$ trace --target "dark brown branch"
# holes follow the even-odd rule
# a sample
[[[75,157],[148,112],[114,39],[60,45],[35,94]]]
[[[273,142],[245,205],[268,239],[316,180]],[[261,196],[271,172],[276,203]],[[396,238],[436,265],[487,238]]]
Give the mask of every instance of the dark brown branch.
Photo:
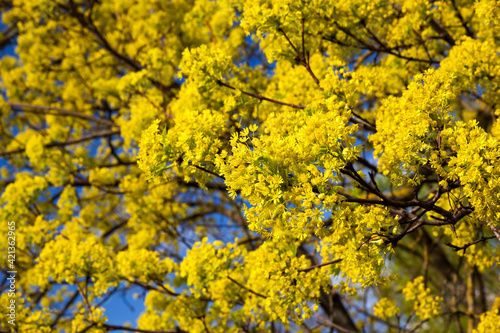
[[[299,51],[291,41],[283,30],[280,28],[279,30],[283,35],[295,52],[300,61],[301,65],[303,65],[311,76],[316,84],[320,86],[319,80],[318,79],[313,72],[308,62],[305,57]],[[302,38],[304,44],[304,24],[304,23],[302,20]]]
[[[370,30],[372,29],[369,29],[364,19],[362,19],[361,22],[362,25],[368,33],[378,45],[379,44],[381,47],[386,48],[388,47],[376,36],[377,35]]]
[[[329,41],[341,46],[347,47],[351,47],[356,48],[362,50],[367,50],[379,53],[384,53],[393,55],[399,58],[411,61],[421,62],[431,64],[439,64],[439,61],[423,59],[406,56],[396,52],[394,52],[394,48],[379,48],[369,44],[365,43],[357,38],[346,29],[338,25],[338,28],[347,35],[356,40],[360,45],[349,44],[344,42],[340,41],[334,37],[330,37],[322,36],[323,40]]]
[[[302,46],[302,56],[304,60],[306,58],[305,47],[305,43],[304,28],[304,24],[305,22],[303,18],[301,20],[301,28]]]
[[[109,43],[97,28],[93,22],[91,15],[86,16],[77,9],[74,3],[70,2],[70,7],[66,7],[61,4],[59,6],[69,11],[72,16],[75,17],[83,28],[89,31],[94,38],[96,43],[108,51],[111,56],[119,63],[121,63],[126,68],[134,72],[137,72],[143,69],[138,62],[128,57],[117,52]],[[174,98],[175,94],[171,90],[176,84],[167,87],[162,83],[149,77],[148,78],[151,82],[170,98]]]
[[[34,105],[26,103],[14,102],[6,102],[6,104],[12,107],[17,108],[21,108],[26,112],[41,113],[48,114],[56,116],[68,116],[78,118],[103,124],[110,127],[120,127],[113,122],[107,119],[98,118],[93,116],[86,115],[79,112],[57,107],[45,106]],[[51,113],[48,111],[54,111],[58,113]],[[32,110],[25,110],[27,109],[34,109]]]
[[[89,31],[99,45],[101,46],[113,56],[113,58],[124,66],[128,69],[135,72],[141,70],[140,65],[133,60],[125,56],[120,54],[115,50],[111,46],[108,42],[99,31],[92,21],[91,17],[86,18],[76,7],[74,3],[70,2],[70,8],[62,6],[64,5],[59,5],[63,8],[67,9],[74,18],[76,18],[83,28]]]
[[[393,237],[386,241],[383,242],[387,243],[390,243],[394,249],[395,246],[396,248],[397,243],[405,236],[420,228],[423,224],[420,220],[416,224],[412,225],[413,224],[408,224],[403,231],[398,234],[394,237]]]
[[[96,326],[96,323],[91,323],[90,325],[79,331],[77,332],[80,333],[84,333],[91,329],[92,327]]]
[[[132,332],[147,333],[182,333],[187,332],[178,328],[171,330],[166,331],[152,330],[148,330],[136,328],[115,325],[105,324],[101,325],[107,330],[105,331],[112,331],[119,330]]]
[[[180,295],[166,288],[160,283],[158,283],[159,287],[161,287],[162,288],[158,288],[148,284],[140,281],[136,279],[137,280],[132,281],[132,283],[137,285],[147,290],[152,290],[172,296],[176,297]],[[127,280],[127,278],[123,277],[123,280]]]
[[[372,199],[365,199],[356,197],[340,191],[337,191],[337,195],[338,194],[346,198],[345,202],[354,203],[358,203],[368,205],[381,205],[385,206],[389,205],[388,202],[382,200]]]
[[[212,175],[216,177],[218,177],[222,179],[226,179],[224,177],[218,174],[203,167],[190,163],[188,163],[192,166],[196,168]]]
[[[454,39],[444,27],[440,21],[433,17],[432,17],[430,21],[430,25],[433,30],[439,34],[439,36],[451,46],[453,46],[456,44]]]
[[[44,145],[45,148],[60,147],[76,144],[97,138],[110,137],[114,135],[120,134],[120,131],[102,131],[97,133],[70,140],[63,142],[55,142],[49,143]],[[0,152],[0,157],[4,157],[25,152],[25,149],[17,149],[10,151],[4,152]]]
[[[76,291],[71,298],[67,301],[65,305],[57,314],[54,320],[50,326],[52,328],[54,328],[57,324],[60,319],[66,312],[76,299],[78,297],[79,293],[80,292]]]
[[[378,197],[385,201],[388,201],[388,198],[376,187],[371,186],[371,185],[362,178],[357,172],[352,164],[348,164],[348,165],[339,171],[342,171],[340,172],[349,176],[358,182],[360,186],[364,188],[367,192],[372,193]]]
[[[376,132],[376,128],[375,124],[373,124],[367,120],[363,117],[351,110],[351,113],[357,118],[358,118],[368,125],[370,127],[368,129],[372,130],[372,131]]]
[[[377,167],[373,165],[367,160],[361,157],[358,157],[355,162],[357,162],[361,164],[366,167],[372,171],[376,173],[378,172]]]
[[[266,101],[281,105],[287,106],[298,109],[303,109],[307,108],[305,106],[287,103],[276,100],[260,95],[259,95],[244,91],[241,91],[242,94],[256,98],[263,101]],[[218,85],[226,87],[233,90],[236,90],[236,88],[220,80],[216,81]]]
[[[457,5],[455,0],[451,0],[452,4],[456,13],[457,18],[459,19],[462,25],[465,30],[467,35],[472,38],[476,38],[473,32],[463,17]]]
[[[232,278],[228,275],[227,278],[231,281],[236,284],[241,288],[246,290],[259,297],[263,298],[267,298],[268,297],[261,294],[256,292],[249,288],[245,286],[244,286],[237,281]]]
[[[450,243],[446,243],[444,244],[450,247],[454,249],[453,250],[457,252],[461,250],[463,250],[463,253],[465,253],[466,249],[471,246],[478,243],[484,242],[490,239],[496,238],[496,236],[490,236],[486,237],[482,237],[470,243],[468,243],[462,246],[457,246]]]
[[[104,239],[108,237],[112,234],[117,230],[127,225],[128,221],[128,219],[125,220],[113,226],[103,234],[102,234],[101,238]]]
[[[439,37],[447,42],[450,46],[454,46],[455,42],[453,38],[449,33],[444,27],[440,21],[433,17],[432,17],[429,23],[432,29],[439,34]],[[389,4],[393,7],[393,9],[400,13],[402,13],[402,6],[398,4],[392,3]]]
[[[400,216],[399,224],[406,225],[403,231],[393,237],[387,239],[384,243],[391,244],[394,248],[403,237],[424,225],[441,226],[448,225],[453,228],[456,223],[466,216],[473,212],[474,208],[467,206],[463,206],[452,212],[435,205],[441,194],[448,190],[438,188],[436,194],[432,199],[425,201],[421,201],[416,197],[410,200],[400,201],[389,198],[379,190],[376,184],[372,185],[367,182],[357,173],[352,164],[349,164],[341,170],[341,173],[346,174],[359,184],[359,187],[366,191],[379,197],[381,199],[364,199],[352,196],[346,193],[339,191],[336,193],[346,198],[346,202],[357,203],[367,205],[381,205],[389,208],[392,214]],[[422,218],[424,214],[429,211],[433,211],[443,216],[443,219],[428,220]],[[415,209],[410,212],[405,210],[409,207],[414,207],[425,211],[417,216]]]
[[[223,183],[217,182],[213,182],[205,184],[205,187],[208,189],[222,191],[227,191],[227,187]],[[189,181],[187,182],[180,178],[179,179],[175,179],[179,184],[188,187],[196,188],[200,188],[199,184],[195,181]]]
[[[9,25],[5,30],[1,32],[0,36],[2,37],[0,41],[0,50],[2,50],[7,46],[12,43],[13,44],[15,38],[19,36],[19,31],[16,23],[12,23],[14,24]]]
[[[337,259],[324,263],[312,266],[304,269],[300,269],[299,272],[308,272],[317,268],[319,268],[330,265],[337,263],[342,261],[344,259]]]
[[[390,327],[397,329],[397,332],[403,333],[404,332],[409,332],[405,330],[397,325],[378,317],[370,313],[364,309],[357,307],[354,305],[351,306],[358,312],[362,313],[362,314],[379,322]]]

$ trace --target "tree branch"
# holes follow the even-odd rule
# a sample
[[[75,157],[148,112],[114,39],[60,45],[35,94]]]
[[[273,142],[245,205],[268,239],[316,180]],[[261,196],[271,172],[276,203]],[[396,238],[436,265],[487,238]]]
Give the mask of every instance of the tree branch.
[[[244,91],[241,91],[242,94],[256,98],[260,100],[266,101],[281,105],[287,106],[298,109],[303,109],[307,108],[305,106],[287,103],[276,100],[260,95]],[[236,88],[220,80],[216,81],[218,85],[226,87],[233,90],[236,90]]]
[[[490,236],[486,237],[482,237],[470,243],[468,243],[460,247],[452,244],[450,243],[446,243],[444,244],[450,247],[454,249],[453,250],[457,252],[461,250],[463,250],[464,255],[466,250],[466,249],[471,246],[478,243],[488,241],[486,240],[492,239],[497,237],[495,236]]]
[[[297,56],[300,61],[301,65],[303,65],[311,76],[316,84],[320,87],[320,83],[318,79],[313,72],[310,66],[308,61],[306,59],[304,54],[303,56],[291,41],[286,34],[283,29],[280,28],[279,30],[283,35],[295,52]],[[302,19],[302,40],[304,44],[304,23]],[[303,48],[304,50],[304,46],[303,44]]]
[[[98,138],[106,137],[110,137],[114,135],[120,134],[120,131],[105,131],[101,132],[97,132],[97,133],[70,140],[63,142],[55,142],[49,143],[44,145],[45,148],[60,147],[76,144],[90,140]],[[25,149],[17,149],[10,151],[4,152],[0,152],[0,157],[4,157],[25,152]]]
[[[50,326],[52,328],[54,328],[62,317],[79,295],[79,291],[76,291],[71,298],[67,301],[65,305],[57,314],[54,320]]]
[[[243,289],[244,289],[259,297],[264,298],[264,299],[268,297],[266,296],[256,292],[249,288],[245,286],[244,286],[237,281],[232,278],[228,275],[227,278],[231,281],[236,284]]]
[[[56,116],[68,116],[82,119],[102,124],[111,127],[120,127],[113,122],[107,119],[98,118],[93,116],[86,115],[79,112],[67,110],[67,109],[57,107],[45,106],[34,105],[26,103],[14,102],[6,102],[6,104],[12,107],[16,108],[20,108],[27,112],[48,114]],[[48,112],[53,111],[57,112],[56,114]],[[27,109],[34,109],[32,110],[25,110]]]
[[[343,259],[339,258],[341,259],[336,259],[328,262],[316,265],[304,269],[300,269],[299,272],[308,272],[317,268],[319,268],[330,265],[341,262]]]
[[[187,332],[178,328],[171,330],[166,331],[154,330],[148,330],[123,326],[114,325],[106,324],[101,325],[108,331],[112,331],[119,330],[132,332],[145,333],[182,333]]]

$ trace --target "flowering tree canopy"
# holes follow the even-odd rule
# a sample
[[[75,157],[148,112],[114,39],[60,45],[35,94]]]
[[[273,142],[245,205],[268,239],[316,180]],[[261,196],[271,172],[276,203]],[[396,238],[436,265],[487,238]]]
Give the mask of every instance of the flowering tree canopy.
[[[9,221],[15,221],[15,293],[1,293],[0,332],[255,332],[495,332],[500,330],[499,258],[500,248],[500,4],[495,0],[339,0],[220,0],[2,0],[0,76],[1,240],[2,291],[9,291]],[[108,299],[133,292],[145,308],[136,320],[112,321],[107,319]],[[5,309],[16,299],[15,327]]]

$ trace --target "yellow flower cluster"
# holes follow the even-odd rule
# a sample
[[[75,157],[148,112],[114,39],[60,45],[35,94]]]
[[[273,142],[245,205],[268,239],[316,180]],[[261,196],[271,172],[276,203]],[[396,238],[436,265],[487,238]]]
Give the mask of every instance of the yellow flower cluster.
[[[331,217],[332,225],[329,230],[330,235],[322,239],[321,253],[323,257],[332,259],[343,258],[342,262],[335,266],[341,273],[341,277],[345,279],[340,283],[342,290],[348,291],[355,284],[360,284],[362,288],[383,283],[392,280],[396,276],[387,275],[384,256],[391,250],[383,244],[387,237],[392,235],[392,231],[397,224],[386,209],[378,207],[366,207],[360,206],[353,208],[348,205],[342,205],[333,211]]]
[[[303,324],[308,326],[323,297],[334,289],[351,296],[370,287],[380,292],[374,315],[389,322],[406,308],[387,291],[402,290],[419,319],[435,331],[437,315],[467,311],[447,287],[446,303],[430,292],[442,286],[444,266],[455,267],[459,259],[467,263],[456,270],[456,290],[467,288],[463,275],[478,276],[485,290],[496,282],[500,250],[490,229],[500,221],[500,56],[500,7],[498,1],[358,0],[191,0],[110,0],[104,1],[16,0],[0,2],[2,21],[0,49],[15,39],[16,57],[2,56],[0,63],[0,155],[7,164],[1,171],[0,221],[16,221],[16,263],[19,273],[19,331],[106,331],[104,309],[97,305],[100,297],[123,285],[146,289],[145,310],[138,320],[139,329],[152,331],[223,332],[291,330]],[[477,332],[494,331],[498,326],[498,306],[481,315]],[[422,260],[432,279],[419,277],[405,285],[413,260]],[[54,310],[63,308],[77,288],[80,294],[53,326]],[[43,296],[33,301],[32,289]],[[0,248],[8,248],[5,237]],[[2,294],[0,306],[8,301]]]
[[[135,281],[136,279],[144,283],[151,281],[162,281],[167,274],[177,269],[177,265],[169,258],[166,258],[160,261],[158,252],[145,249],[128,248],[127,250],[119,252],[116,257],[116,260],[119,264],[117,271],[117,273],[130,281]]]
[[[464,194],[469,198],[470,202],[474,208],[474,216],[483,221],[494,222],[500,218],[500,163],[499,165],[500,155],[499,140],[490,136],[474,122],[459,122],[455,128],[450,128],[443,131],[443,136],[447,141],[451,149],[455,154],[449,159],[449,171],[444,175],[451,181],[459,179],[463,187]]]
[[[268,242],[260,247],[255,251],[249,252],[244,261],[248,276],[247,286],[268,298],[254,298],[254,302],[247,302],[251,307],[245,310],[249,312],[257,312],[259,307],[263,307],[264,313],[267,313],[271,320],[280,320],[287,323],[290,315],[289,310],[293,310],[301,319],[311,318],[314,308],[310,306],[310,302],[317,302],[322,288],[329,284],[327,269],[318,269],[306,272],[300,270],[310,266],[310,261],[303,256],[296,256],[296,248],[293,244],[285,247],[280,243]]]
[[[452,107],[451,101],[458,93],[455,86],[456,76],[430,69],[426,73],[417,75],[404,92],[402,97],[389,97],[383,101],[377,112],[377,132],[369,137],[374,144],[375,154],[379,155],[379,165],[384,175],[390,176],[392,183],[397,186],[404,184],[417,185],[425,178],[419,174],[418,165],[425,165],[435,146],[439,129],[448,125],[451,120],[450,114]]]
[[[488,311],[482,314],[480,318],[480,322],[477,328],[473,330],[473,333],[484,333],[495,332],[500,330],[500,316],[499,311],[497,308],[496,310]]]
[[[377,316],[385,320],[398,314],[400,310],[397,308],[393,301],[388,299],[389,298],[384,297],[379,300],[380,301],[376,303],[374,307],[374,312],[375,316]]]
[[[129,247],[139,249],[145,249],[158,242],[169,242],[178,238],[175,233],[165,233],[161,230],[169,230],[177,227],[180,222],[187,215],[187,204],[174,202],[171,198],[180,191],[177,183],[173,181],[165,184],[152,185],[149,189],[146,179],[142,176],[136,177],[127,174],[119,186],[125,194],[125,206],[124,208],[129,216],[126,226],[130,229],[126,236]]]
[[[156,119],[142,134],[139,146],[140,148],[138,159],[138,166],[145,174],[148,180],[160,175],[165,168],[164,159],[162,162],[163,148],[161,143],[162,137],[159,133],[159,124],[160,120]]]
[[[434,317],[440,314],[441,308],[442,298],[438,296],[432,296],[430,288],[425,288],[424,283],[424,276],[420,276],[411,281],[409,281],[403,291],[406,301],[414,301],[414,309],[417,315],[423,320],[429,319]]]
[[[484,272],[492,267],[496,261],[498,263],[498,258],[496,255],[495,250],[490,243],[487,242],[475,245],[468,248],[464,251],[458,251],[458,254],[464,256],[469,264],[476,267],[480,272]],[[481,237],[477,230],[479,230],[481,226],[481,222],[478,223],[474,223],[472,218],[465,218],[462,224],[461,222],[454,232],[448,228],[443,231],[449,236],[452,241],[451,243],[457,246],[461,246],[473,242]]]
[[[214,160],[222,145],[222,141],[218,138],[226,128],[225,117],[219,113],[209,110],[200,112],[192,111],[180,115],[176,118],[175,126],[166,133],[159,135],[158,120],[144,132],[140,144],[141,149],[138,164],[141,169],[151,178],[162,176],[169,177],[164,172],[167,168],[174,167],[178,174],[184,176],[187,182],[193,176],[203,185],[214,177],[207,173],[205,169],[213,169]]]
[[[348,115],[337,112],[324,112],[318,111],[301,111],[285,114],[271,115],[264,125],[266,135],[262,135],[258,138],[250,138],[244,134],[240,136],[235,133],[231,139],[232,153],[225,160],[219,159],[218,166],[232,195],[241,190],[241,195],[248,199],[252,206],[246,209],[245,213],[251,229],[263,231],[263,228],[270,228],[277,225],[290,229],[299,237],[308,230],[315,230],[322,221],[322,209],[331,206],[338,199],[333,189],[327,188],[329,179],[340,180],[340,169],[357,157],[358,149],[354,146],[354,139],[351,135],[357,131],[357,126],[346,126]]]
[[[51,333],[53,331],[50,325],[52,321],[50,313],[39,310],[34,310],[29,307],[29,303],[32,301],[29,297],[27,300],[21,297],[21,293],[16,293],[15,298],[16,298],[15,321],[16,327],[22,327],[24,332],[30,332]],[[12,298],[8,296],[9,292],[4,292],[0,297],[0,305],[5,309],[11,304],[10,301]],[[0,320],[4,325],[8,325],[7,322],[13,319],[7,315],[6,311],[2,311],[0,314]]]
[[[33,177],[26,173],[18,173],[14,182],[6,187],[0,200],[1,206],[0,213],[4,221],[16,219],[25,215],[29,215],[29,207],[48,186],[48,182],[45,178],[38,176]]]
[[[200,87],[205,87],[207,90],[212,88],[218,83],[215,81],[223,79],[223,75],[226,75],[230,69],[235,68],[230,55],[219,48],[211,47],[205,45],[190,50],[186,49],[183,53],[182,61],[179,66],[181,70],[178,77],[187,76],[189,81],[195,82]]]
[[[474,7],[476,12],[479,17],[483,19],[485,24],[491,24],[497,27],[500,25],[500,6],[497,1],[493,0],[481,0],[475,1],[475,5]]]
[[[249,251],[235,243],[224,245],[219,240],[210,245],[205,239],[190,250],[180,266],[178,279],[184,279],[189,287],[189,293],[184,292],[174,299],[163,296],[156,292],[151,292],[146,301],[146,316],[141,319],[142,327],[167,327],[159,322],[160,318],[165,322],[181,321],[195,332],[200,328],[197,308],[187,309],[181,303],[188,301],[193,302],[201,302],[205,299],[210,299],[212,304],[206,316],[219,322],[221,332],[228,323],[228,316],[235,318],[252,318],[252,322],[258,323],[262,320],[280,320],[287,323],[292,310],[299,318],[308,319],[312,313],[311,303],[318,299],[321,288],[329,282],[324,270],[319,269],[307,272],[300,270],[311,266],[305,257],[297,257],[293,246],[284,248],[275,243],[266,244],[254,251]],[[154,310],[160,304],[168,310],[165,312],[158,312]],[[244,305],[236,310],[240,300],[244,300]],[[153,322],[158,322],[158,325],[148,324],[145,318]]]
[[[109,287],[116,285],[112,280],[114,279],[114,261],[107,246],[101,243],[98,238],[85,231],[74,222],[68,224],[61,234],[51,241],[46,244],[39,256],[39,261],[35,267],[30,271],[36,284],[43,288],[48,286],[52,281],[56,283],[66,282],[72,284],[76,283],[90,275],[93,276],[94,282],[93,289],[96,296],[98,297],[105,293]]]

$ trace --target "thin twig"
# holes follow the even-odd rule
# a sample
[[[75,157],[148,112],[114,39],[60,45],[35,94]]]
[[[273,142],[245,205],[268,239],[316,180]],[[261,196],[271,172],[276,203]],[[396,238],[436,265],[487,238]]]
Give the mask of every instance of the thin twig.
[[[363,117],[351,110],[351,112],[354,116],[358,118],[370,126],[371,128],[372,129],[376,131],[376,127],[374,123],[373,125],[370,121],[367,120]]]
[[[299,272],[308,272],[317,268],[319,268],[330,265],[337,263],[342,261],[343,259],[339,258],[341,259],[337,259],[324,263],[312,266],[304,269],[300,269]]]
[[[462,246],[457,246],[450,243],[446,243],[444,244],[454,249],[454,251],[459,252],[457,251],[463,250],[464,255],[465,253],[465,252],[468,247],[478,243],[486,241],[490,239],[496,238],[496,236],[490,236],[486,237],[482,237],[470,243],[468,243]]]
[[[263,298],[267,298],[267,296],[266,296],[254,291],[251,289],[241,284],[237,281],[232,278],[228,275],[227,278],[231,281],[236,284],[241,288],[246,290],[259,297]]]
[[[101,131],[103,132],[98,132],[94,134],[89,135],[74,139],[68,140],[64,142],[55,142],[49,143],[44,145],[45,148],[60,147],[76,144],[97,138],[110,137],[114,135],[120,134],[120,131]],[[0,157],[4,157],[25,152],[25,148],[21,149],[18,149],[4,152],[0,152]]]
[[[50,326],[52,328],[54,328],[57,324],[60,319],[66,312],[79,295],[79,291],[76,291],[70,299],[66,303],[64,307],[59,311],[54,319],[54,320]]]
[[[304,66],[311,76],[316,84],[320,87],[320,83],[318,79],[313,72],[308,62],[295,46],[286,34],[283,29],[280,28],[279,30],[283,35],[295,52],[300,60],[301,64]],[[302,36],[304,39],[304,32],[302,29]],[[303,30],[303,26],[302,24],[302,28]]]
[[[266,101],[281,105],[287,106],[298,109],[305,109],[306,107],[302,105],[299,105],[283,102],[276,100],[260,95],[244,91],[241,91],[242,94],[256,98],[260,100]],[[220,80],[217,80],[217,84],[228,88],[234,90],[236,90],[236,88]]]
[[[125,331],[133,332],[146,333],[176,333],[185,332],[183,331],[178,328],[171,330],[166,331],[154,330],[148,330],[136,328],[114,325],[106,324],[101,325],[108,331],[120,330]]]
[[[214,176],[218,177],[222,179],[226,179],[224,177],[218,174],[203,167],[190,163],[190,165],[198,169],[208,173]]]
[[[98,118],[93,116],[86,115],[79,112],[57,107],[47,106],[34,105],[26,103],[14,102],[6,102],[6,104],[12,107],[16,108],[20,108],[27,112],[35,112],[48,114],[56,116],[69,116],[99,123],[112,127],[119,127],[118,125],[111,121],[107,119]],[[58,113],[49,113],[49,111],[54,111]],[[32,110],[25,110],[27,109],[34,109]]]

